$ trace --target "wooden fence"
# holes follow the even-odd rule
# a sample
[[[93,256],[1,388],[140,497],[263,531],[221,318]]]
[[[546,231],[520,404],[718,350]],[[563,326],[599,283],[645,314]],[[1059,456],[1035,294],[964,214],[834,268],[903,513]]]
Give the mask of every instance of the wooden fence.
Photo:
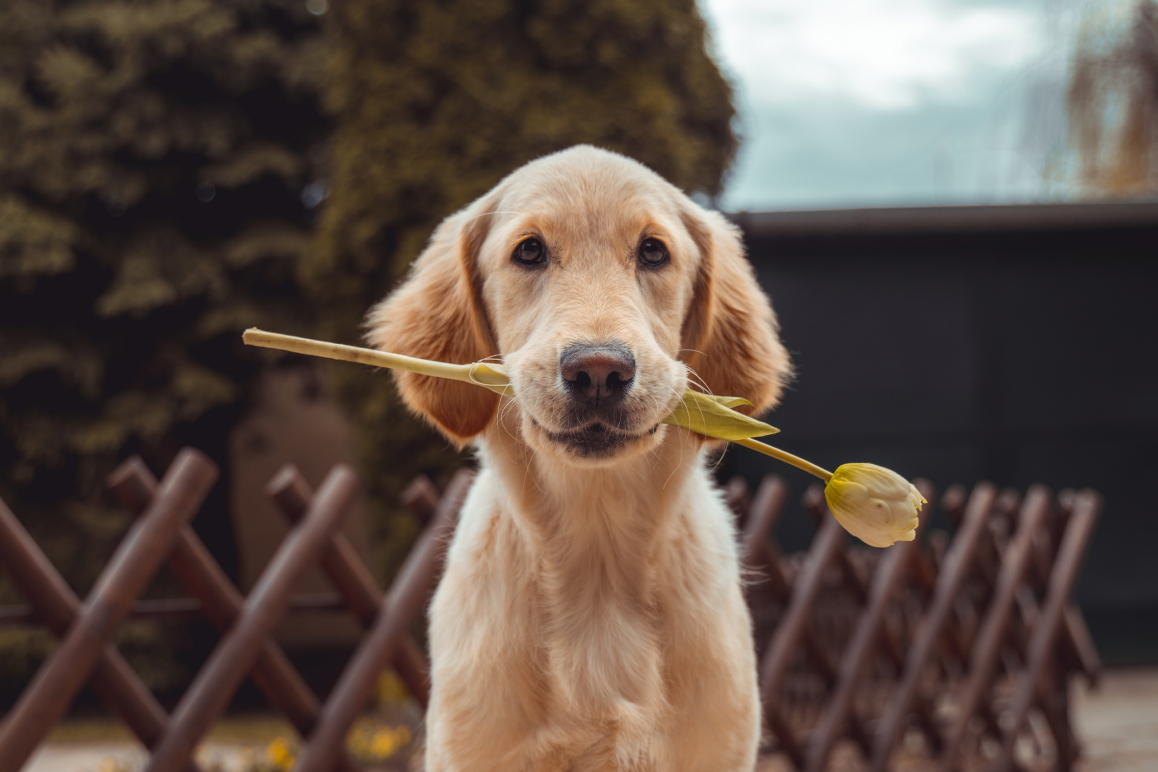
[[[728,484],[727,497],[743,523],[743,563],[757,574],[748,591],[756,628],[764,718],[772,740],[767,751],[785,754],[796,770],[823,771],[838,741],[850,739],[874,772],[913,761],[909,743],[900,742],[911,731],[918,736],[919,754],[936,769],[1071,769],[1080,750],[1070,722],[1067,684],[1075,671],[1095,682],[1102,666],[1080,612],[1070,596],[1102,502],[1098,493],[1065,491],[1055,498],[1042,486],[1033,486],[1024,498],[982,482],[968,494],[959,485],[949,488],[939,502],[956,531],[951,542],[945,533],[879,550],[851,548],[816,486],[805,492],[805,503],[819,528],[805,555],[783,558],[768,537],[788,496],[787,487],[779,477],[768,477],[750,501],[742,480]],[[928,482],[917,482],[929,502],[937,500]],[[921,518],[927,523],[934,505],[927,504]]]
[[[937,533],[881,551],[854,547],[826,509],[820,489],[806,491],[805,501],[817,524],[817,534],[805,555],[782,556],[771,537],[789,492],[782,479],[767,477],[752,497],[740,479],[727,484],[726,494],[741,527],[743,564],[752,572],[748,592],[754,620],[769,753],[782,753],[797,770],[823,771],[838,742],[852,740],[872,770],[885,771],[913,746],[940,769],[1070,769],[1080,750],[1070,724],[1066,685],[1076,671],[1095,681],[1101,664],[1071,593],[1102,502],[1094,491],[1064,491],[1056,497],[1037,485],[1023,497],[982,483],[969,493],[951,486],[939,500],[956,534]],[[29,605],[0,609],[0,624],[42,624],[61,640],[0,726],[0,770],[19,770],[88,682],[151,752],[145,772],[197,770],[193,751],[248,676],[304,738],[295,769],[304,772],[359,769],[345,747],[346,736],[373,696],[378,673],[391,666],[424,709],[429,693],[427,662],[408,632],[427,603],[473,474],[462,470],[442,494],[422,477],[405,492],[406,504],[426,526],[386,594],[337,528],[358,494],[356,476],[343,465],[334,468],[315,493],[291,466],[277,473],[267,489],[293,527],[247,598],[232,584],[188,525],[218,476],[213,463],[194,449],[182,451],[159,483],[138,458],[128,460],[110,477],[110,489],[137,518],[84,603],[76,597],[7,507],[0,501],[0,563]],[[207,618],[221,633],[220,642],[169,715],[111,645],[118,628],[129,618],[196,618]],[[275,626],[292,609],[343,608],[353,614],[367,631],[327,699],[320,703],[271,636]],[[167,564],[190,597],[165,601],[137,601],[161,565]],[[319,564],[337,588],[337,595],[292,597],[291,589],[306,570]],[[924,497],[935,502],[932,488],[921,482]]]

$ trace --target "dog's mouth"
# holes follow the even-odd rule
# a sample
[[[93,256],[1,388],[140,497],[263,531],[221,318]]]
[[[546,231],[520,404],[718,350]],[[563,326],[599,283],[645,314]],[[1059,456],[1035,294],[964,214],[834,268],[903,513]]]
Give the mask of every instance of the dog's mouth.
[[[576,429],[556,432],[546,428],[532,418],[532,424],[540,428],[549,440],[563,446],[577,456],[585,458],[600,458],[612,455],[617,451],[644,437],[654,435],[659,427],[659,423],[644,432],[637,433],[625,432],[597,420]]]

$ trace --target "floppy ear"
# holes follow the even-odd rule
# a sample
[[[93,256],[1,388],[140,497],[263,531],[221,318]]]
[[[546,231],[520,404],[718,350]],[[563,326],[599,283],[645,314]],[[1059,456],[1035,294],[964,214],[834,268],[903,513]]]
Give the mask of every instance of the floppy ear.
[[[752,267],[745,256],[739,229],[721,215],[691,204],[683,211],[683,221],[701,251],[702,258],[691,305],[682,330],[683,359],[713,395],[744,397],[755,405],[750,411],[756,416],[776,405],[793,373],[790,358],[779,338],[779,326],[769,300],[757,281]]]
[[[377,349],[419,358],[458,364],[475,362],[496,353],[482,304],[476,258],[491,218],[476,216],[477,204],[448,218],[438,227],[425,251],[415,260],[406,281],[367,314],[367,341]],[[497,394],[475,385],[396,370],[392,372],[403,400],[410,409],[432,423],[460,448],[488,425],[500,400]]]

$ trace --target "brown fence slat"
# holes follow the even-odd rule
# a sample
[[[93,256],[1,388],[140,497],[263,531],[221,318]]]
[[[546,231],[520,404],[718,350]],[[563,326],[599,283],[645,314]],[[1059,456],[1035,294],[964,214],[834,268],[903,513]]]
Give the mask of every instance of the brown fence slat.
[[[184,694],[173,715],[168,732],[157,745],[145,768],[145,772],[170,772],[179,768],[220,713],[224,710],[236,689],[258,659],[275,625],[285,613],[293,586],[319,558],[324,547],[354,501],[358,488],[356,476],[345,465],[338,465],[329,474],[311,503],[310,510],[299,525],[291,530],[262,574],[234,623]],[[341,756],[341,747],[331,750],[331,764]]]
[[[371,574],[343,533],[336,532],[322,554],[321,566],[337,588],[356,618],[366,627],[371,626],[381,606],[383,596]],[[288,464],[275,475],[267,487],[267,492],[291,523],[296,523],[303,517],[314,494],[296,468]],[[408,636],[392,664],[418,703],[425,710],[429,700],[429,673],[422,653]]]
[[[1011,766],[1014,744],[1034,699],[1040,694],[1040,682],[1049,657],[1060,634],[1064,634],[1064,614],[1088,543],[1101,508],[1101,498],[1097,493],[1087,490],[1079,494],[1062,537],[1058,555],[1049,577],[1049,587],[1045,605],[1036,623],[1029,643],[1025,665],[1010,711],[1011,718],[1005,728],[1004,756],[996,770],[1003,772]],[[1067,721],[1057,720],[1065,716],[1065,711],[1052,711],[1047,703],[1043,707],[1055,718],[1050,722],[1058,749],[1058,769],[1068,770],[1076,757],[1076,749]],[[1045,704],[1052,696],[1047,694],[1040,697]]]
[[[440,500],[432,525],[424,532],[411,550],[385,598],[373,626],[363,638],[322,710],[317,726],[298,761],[297,772],[330,772],[335,756],[351,726],[371,696],[379,673],[392,660],[408,635],[411,625],[426,604],[439,571],[440,556],[444,553],[473,478],[473,471],[459,470]]]
[[[205,608],[199,599],[192,597],[137,600],[133,605],[125,621],[157,621],[181,623],[197,622],[206,618]],[[349,611],[345,600],[339,593],[319,592],[298,595],[291,598],[289,614],[304,613],[332,612],[339,613]],[[29,605],[0,606],[0,629],[42,627],[42,617],[34,607]]]
[[[1064,642],[1069,655],[1084,674],[1091,688],[1096,687],[1102,670],[1102,663],[1084,617],[1076,602],[1071,599],[1066,604],[1063,621],[1065,630]],[[1057,521],[1058,529],[1063,531],[1073,510],[1076,494],[1071,488],[1058,493],[1059,515]],[[1060,548],[1061,536],[1057,540]]]
[[[436,511],[440,496],[439,490],[431,480],[425,475],[418,475],[404,490],[400,497],[402,502],[411,512],[422,527],[428,526]]]
[[[789,588],[780,566],[778,550],[771,544],[770,537],[774,535],[775,528],[788,496],[788,486],[780,476],[770,475],[763,479],[749,508],[741,541],[741,564],[745,569],[757,571],[764,574],[768,585],[764,591],[770,593],[777,600],[788,596]]]
[[[167,473],[148,512],[133,525],[118,547],[61,643],[24,692],[0,729],[0,770],[19,770],[51,727],[63,716],[81,688],[91,675],[105,648],[169,552],[178,529],[193,517],[217,476],[216,466],[199,451],[185,449],[180,452]],[[179,770],[184,763],[171,767]]]

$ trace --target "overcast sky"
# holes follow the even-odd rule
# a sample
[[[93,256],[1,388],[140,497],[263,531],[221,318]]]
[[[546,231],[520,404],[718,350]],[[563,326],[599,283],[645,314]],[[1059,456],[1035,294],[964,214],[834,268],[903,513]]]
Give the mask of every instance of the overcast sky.
[[[1064,141],[1061,108],[1077,5],[1088,6],[1088,0],[708,0],[701,0],[721,65],[736,86],[743,143],[720,207],[755,210],[1052,200],[1066,195],[1064,187],[1051,183],[1051,161]],[[1110,5],[1120,0],[1093,0]]]

